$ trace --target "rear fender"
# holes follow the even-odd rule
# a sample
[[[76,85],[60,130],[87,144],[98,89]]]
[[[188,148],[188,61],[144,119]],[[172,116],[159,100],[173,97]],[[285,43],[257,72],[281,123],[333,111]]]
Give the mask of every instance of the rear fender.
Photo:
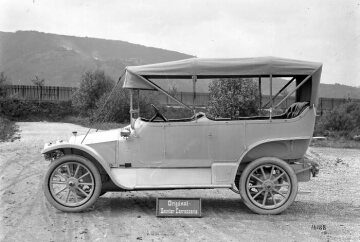
[[[241,156],[237,163],[238,163],[238,169],[234,171],[233,176],[233,180],[235,180],[236,175],[241,174],[241,172],[249,162],[253,161],[259,158],[266,157],[274,157],[283,160],[290,160],[301,159],[305,154],[309,144],[311,137],[294,137],[290,138],[269,139],[257,142],[249,146],[246,150]]]

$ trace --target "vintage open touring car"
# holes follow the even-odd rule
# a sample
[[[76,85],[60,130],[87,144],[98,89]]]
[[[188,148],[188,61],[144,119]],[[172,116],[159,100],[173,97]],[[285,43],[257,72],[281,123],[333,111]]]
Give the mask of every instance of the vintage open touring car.
[[[317,172],[313,165],[305,161],[304,156],[313,134],[322,64],[318,63],[271,57],[259,58],[219,59],[209,59],[195,58],[164,63],[127,67],[119,79],[123,81],[123,88],[130,90],[130,124],[124,128],[78,135],[74,134],[68,141],[58,141],[46,144],[42,152],[51,163],[44,179],[44,192],[49,202],[59,210],[70,212],[82,211],[92,205],[100,195],[108,191],[123,191],[173,189],[203,189],[226,188],[239,192],[243,201],[253,212],[261,214],[277,214],[285,210],[294,200],[297,194],[298,182],[309,181],[312,172]],[[183,79],[191,79],[195,89],[196,83],[204,79],[224,80],[218,78],[252,78],[258,81],[260,86],[263,81],[269,82],[269,100],[266,115],[231,118],[211,117],[202,112],[194,112],[192,117],[181,119],[169,119],[154,106],[155,115],[151,119],[140,118],[139,101],[139,90],[155,90],[167,96],[179,104],[191,109],[193,108],[179,100],[155,82],[155,80],[170,80],[174,82]],[[295,100],[281,115],[274,112],[291,97]],[[275,94],[272,87],[275,79],[286,81],[284,86]],[[282,92],[291,86],[291,91]]]

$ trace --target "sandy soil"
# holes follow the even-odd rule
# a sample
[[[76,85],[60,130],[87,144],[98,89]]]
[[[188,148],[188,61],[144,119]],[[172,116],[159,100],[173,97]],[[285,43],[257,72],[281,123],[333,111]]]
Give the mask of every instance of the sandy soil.
[[[73,130],[83,133],[87,129],[71,124],[38,122],[40,123],[18,123],[21,130],[21,139],[14,142],[0,143],[0,192],[1,196],[0,217],[0,241],[134,241],[138,240],[151,241],[360,241],[360,150],[321,148],[310,148],[307,155],[321,164],[320,175],[307,183],[301,183],[296,201],[282,215],[272,216],[262,216],[251,213],[242,203],[239,195],[227,190],[190,190],[139,192],[107,193],[97,201],[92,209],[83,213],[63,213],[52,207],[45,199],[42,189],[42,180],[48,165],[40,153],[44,143],[58,139],[67,139]],[[203,218],[156,218],[155,213],[156,197],[202,197]]]

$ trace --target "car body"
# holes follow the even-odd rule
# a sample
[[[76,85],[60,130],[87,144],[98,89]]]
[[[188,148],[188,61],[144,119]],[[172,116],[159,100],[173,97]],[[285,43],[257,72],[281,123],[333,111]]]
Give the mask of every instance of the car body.
[[[142,66],[127,67],[120,79],[124,78],[123,87],[130,90],[131,102],[130,108],[131,120],[129,125],[121,129],[89,133],[85,135],[73,135],[68,142],[57,142],[53,144],[46,144],[42,153],[53,162],[46,176],[44,185],[46,197],[57,208],[64,211],[82,211],[92,204],[100,194],[107,191],[177,189],[195,189],[228,188],[239,192],[246,205],[254,212],[262,214],[276,214],[282,212],[294,201],[297,191],[297,183],[301,181],[309,181],[311,172],[315,174],[317,168],[303,159],[311,140],[315,122],[318,93],[322,64],[318,63],[270,57],[257,58],[227,59],[201,59],[197,58]],[[192,118],[167,120],[154,105],[155,115],[151,120],[140,117],[139,106],[133,99],[142,90],[156,90],[174,99],[175,102],[190,108],[154,83],[151,78],[175,78],[189,77],[195,81],[202,78],[237,77],[249,77],[268,78],[271,89],[272,79],[276,77],[290,77],[290,82],[296,83],[294,90],[286,96],[283,100],[295,94],[295,102],[282,114],[274,116],[273,111],[276,107],[270,90],[269,116],[242,117],[235,119],[209,117],[206,113],[198,112]]]

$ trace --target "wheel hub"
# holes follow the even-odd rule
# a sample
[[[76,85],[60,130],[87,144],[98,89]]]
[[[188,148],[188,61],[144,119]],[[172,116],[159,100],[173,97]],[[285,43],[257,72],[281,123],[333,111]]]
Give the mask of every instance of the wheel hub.
[[[268,180],[266,180],[265,182],[264,180],[263,187],[266,191],[269,191],[273,190],[274,186],[274,183],[272,181]]]
[[[78,185],[78,180],[75,178],[69,178],[67,182],[68,186],[68,187],[72,188],[76,188]]]

